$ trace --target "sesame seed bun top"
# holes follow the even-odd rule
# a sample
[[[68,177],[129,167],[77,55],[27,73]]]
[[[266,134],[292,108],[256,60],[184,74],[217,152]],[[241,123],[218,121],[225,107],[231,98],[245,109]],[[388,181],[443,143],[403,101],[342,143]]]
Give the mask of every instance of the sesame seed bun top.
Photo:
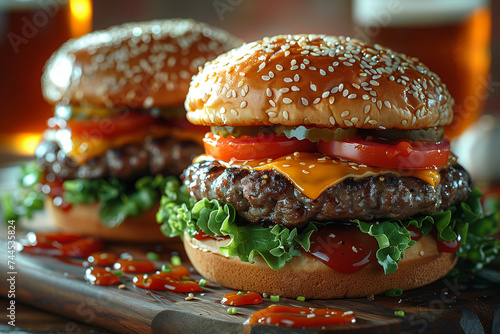
[[[175,106],[183,103],[188,90],[191,78],[206,61],[213,59],[218,55],[242,44],[240,40],[224,31],[196,21],[181,19],[173,19],[125,24],[94,32],[76,39],[72,39],[63,44],[51,57],[46,64],[42,78],[42,92],[47,101],[54,104],[59,102],[76,105],[89,104],[94,106],[143,108]]]
[[[406,129],[419,129],[449,124],[453,116],[453,100],[441,79],[415,58],[407,56],[377,45],[371,46],[350,38],[319,35],[288,35],[273,37],[247,44],[221,55],[209,63],[193,78],[185,104],[188,119],[195,124],[225,126],[249,126],[281,124],[289,126],[306,125],[324,127],[387,129],[391,128]]]

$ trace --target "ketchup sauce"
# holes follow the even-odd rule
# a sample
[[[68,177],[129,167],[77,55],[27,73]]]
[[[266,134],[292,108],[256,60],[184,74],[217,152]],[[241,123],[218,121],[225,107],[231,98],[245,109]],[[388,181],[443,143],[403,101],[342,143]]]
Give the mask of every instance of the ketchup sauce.
[[[409,231],[411,239],[415,241],[418,241],[420,238],[421,240],[422,234],[421,229],[418,228],[413,225],[410,225],[405,228]]]
[[[58,233],[39,233],[29,232],[27,236],[29,244],[23,246],[22,252],[30,254],[47,255],[52,256],[69,257],[86,258],[93,253],[102,250],[104,247],[103,243],[97,239],[90,237],[83,237],[75,235]]]
[[[238,291],[240,292],[231,292],[224,295],[220,303],[226,305],[239,306],[244,305],[259,304],[264,300],[260,294],[253,292],[244,292]]]
[[[273,305],[265,309],[254,312],[244,324],[257,325],[278,325],[284,327],[293,327],[297,328],[306,327],[319,327],[332,325],[349,324],[355,323],[356,319],[354,313],[351,311],[345,311],[332,309],[310,308],[302,308],[289,306]]]
[[[90,265],[94,266],[105,267],[111,267],[117,260],[118,262],[118,256],[112,253],[108,252],[95,252],[90,255],[87,259],[87,261]]]
[[[155,264],[151,261],[146,259],[139,260],[131,259],[119,259],[114,263],[113,268],[116,270],[120,270],[124,273],[141,273],[152,272],[156,270]]]
[[[309,254],[324,263],[332,269],[338,272],[345,273],[353,273],[360,270],[375,259],[378,244],[375,238],[363,232],[354,224],[347,224],[337,223],[331,224],[320,229],[320,231],[313,233],[310,239],[311,243]]]
[[[437,244],[439,252],[445,252],[452,253],[457,252],[461,245],[461,237],[459,234],[458,236],[455,240],[449,241],[441,240],[437,240]]]
[[[228,236],[215,236],[213,237],[205,233],[200,229],[199,231],[193,238],[200,241],[208,239],[219,241],[229,238]]]
[[[116,275],[111,272],[106,270],[103,268],[91,268],[86,269],[85,275],[85,279],[93,284],[98,285],[116,285],[120,283],[120,277]]]
[[[134,285],[140,288],[152,290],[166,290],[185,293],[203,291],[200,285],[194,281],[190,280],[188,269],[182,266],[172,266],[172,271],[168,272],[157,271],[154,275],[137,275],[133,280]]]

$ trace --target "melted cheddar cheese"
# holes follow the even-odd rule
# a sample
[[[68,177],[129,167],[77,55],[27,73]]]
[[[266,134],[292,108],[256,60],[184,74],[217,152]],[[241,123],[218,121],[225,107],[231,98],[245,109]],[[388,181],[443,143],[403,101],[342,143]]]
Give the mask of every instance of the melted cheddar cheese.
[[[365,177],[392,173],[398,176],[410,176],[418,178],[435,187],[440,183],[440,175],[438,169],[401,170],[388,168],[368,166],[327,156],[317,153],[296,153],[275,159],[225,162],[219,160],[217,161],[226,167],[235,167],[246,168],[252,170],[260,170],[273,169],[288,178],[303,194],[312,199],[317,199],[324,191],[348,178],[361,178]],[[201,155],[194,160],[196,162],[207,160],[213,160],[213,157],[206,155]]]

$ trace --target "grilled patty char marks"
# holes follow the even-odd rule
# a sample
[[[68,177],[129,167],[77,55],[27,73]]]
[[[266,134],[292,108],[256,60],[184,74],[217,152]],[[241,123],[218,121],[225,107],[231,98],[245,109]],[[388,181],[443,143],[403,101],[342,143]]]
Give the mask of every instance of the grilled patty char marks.
[[[190,166],[184,171],[183,178],[192,196],[198,200],[203,198],[216,199],[233,205],[240,215],[251,223],[265,225],[275,223],[289,227],[301,227],[311,220],[322,221],[359,219],[363,220],[392,219],[400,219],[416,215],[427,215],[457,204],[465,200],[473,189],[470,175],[459,165],[448,166],[440,171],[441,181],[436,188],[417,178],[409,176],[399,177],[392,173],[381,176],[372,176],[359,179],[349,178],[327,190],[315,200],[306,197],[283,175],[272,169],[253,171],[237,167],[226,168],[215,161],[203,161]]]

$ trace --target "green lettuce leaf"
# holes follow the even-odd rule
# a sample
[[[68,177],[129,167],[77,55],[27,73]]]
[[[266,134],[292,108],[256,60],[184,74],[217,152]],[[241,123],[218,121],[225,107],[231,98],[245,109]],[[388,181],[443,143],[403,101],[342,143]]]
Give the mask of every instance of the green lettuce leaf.
[[[165,189],[167,181],[178,181],[177,177],[157,175],[141,177],[135,183],[129,183],[113,178],[88,180],[84,179],[67,180],[63,182],[64,191],[63,196],[64,200],[73,205],[100,203],[100,217],[104,225],[111,227],[118,226],[128,217],[136,217],[156,205]],[[22,173],[18,189],[13,193],[2,197],[3,212],[6,219],[18,219],[21,215],[31,219],[35,210],[43,210],[43,202],[45,195],[39,191],[40,183],[42,179],[43,172],[37,163],[30,163],[20,167]]]
[[[201,231],[211,236],[230,236],[230,244],[219,249],[222,254],[229,257],[239,257],[241,261],[253,263],[255,256],[261,256],[272,269],[280,269],[295,256],[300,256],[302,251],[309,252],[311,235],[325,225],[330,223],[309,222],[305,227],[292,229],[275,225],[267,227],[240,223],[234,206],[213,200],[204,199],[196,203],[188,197],[187,189],[183,188],[178,182],[167,182],[166,193],[162,198],[157,220],[164,234],[169,237],[182,236],[185,231],[192,237]],[[435,229],[438,238],[449,241],[455,240],[460,233],[462,245],[457,255],[464,260],[475,264],[473,270],[479,268],[499,257],[500,241],[487,237],[497,230],[498,210],[485,215],[478,200],[482,195],[475,189],[467,200],[458,206],[426,216],[397,220],[370,222],[355,220],[351,222],[357,223],[361,231],[368,234],[376,239],[379,247],[376,254],[377,259],[387,275],[398,268],[398,262],[403,258],[405,250],[415,243],[410,236],[408,226],[412,225],[419,228],[425,236]],[[184,194],[180,198],[179,193]]]

